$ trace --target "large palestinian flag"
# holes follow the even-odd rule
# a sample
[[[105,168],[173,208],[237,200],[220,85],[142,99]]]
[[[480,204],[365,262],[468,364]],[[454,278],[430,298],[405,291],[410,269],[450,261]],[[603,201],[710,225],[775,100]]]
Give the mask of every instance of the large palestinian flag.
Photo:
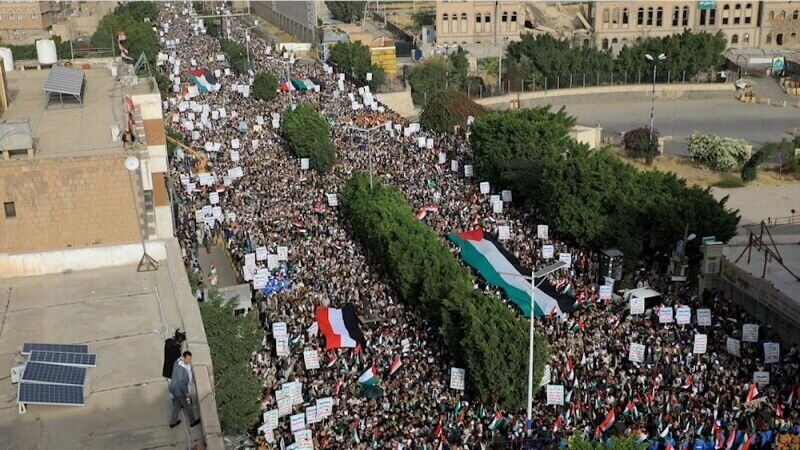
[[[211,70],[204,68],[190,69],[187,72],[188,77],[197,85],[199,90],[204,93],[213,92],[220,90],[221,86],[214,74]]]
[[[530,280],[522,277],[531,277],[531,271],[521,267],[519,260],[513,255],[504,249],[500,243],[492,236],[483,232],[482,228],[460,233],[450,233],[446,236],[461,249],[460,254],[465,263],[476,270],[491,284],[503,289],[510,300],[517,305],[526,317],[530,317],[530,303],[531,285]],[[554,311],[560,315],[573,312],[575,299],[568,295],[559,293],[548,281],[537,280],[538,287],[535,293],[535,316],[549,314]]]
[[[359,320],[356,314],[355,307],[351,304],[346,304],[342,309],[321,307],[316,308],[316,318],[319,325],[319,329],[325,337],[326,345],[326,349],[345,348],[354,348],[359,343],[363,349],[366,347],[366,340],[360,329]]]

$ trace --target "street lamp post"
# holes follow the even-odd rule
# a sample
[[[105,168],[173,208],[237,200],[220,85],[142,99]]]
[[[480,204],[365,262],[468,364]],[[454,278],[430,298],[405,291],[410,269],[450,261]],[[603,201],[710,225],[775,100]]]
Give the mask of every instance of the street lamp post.
[[[371,139],[372,133],[379,129],[384,128],[389,124],[391,124],[391,121],[387,121],[367,128],[355,126],[350,126],[345,129],[357,132],[362,136],[366,136],[367,146],[368,151],[369,169],[370,191],[372,191],[373,187],[373,164]]]
[[[652,91],[651,100],[650,126],[649,131],[649,143],[652,151],[653,145],[654,115],[655,91],[656,76],[657,66],[662,61],[666,60],[666,55],[662,53],[655,57],[649,54],[645,55],[646,59],[650,62],[653,68]]]
[[[533,360],[535,345],[534,335],[535,331],[535,291],[538,286],[536,283],[537,278],[541,280],[539,284],[545,280],[544,277],[568,265],[564,261],[559,261],[535,272],[531,276],[527,276],[511,273],[499,273],[502,275],[530,279],[531,283],[529,334],[528,390],[527,407],[527,418],[528,430],[530,430],[532,425],[533,378],[534,367]]]

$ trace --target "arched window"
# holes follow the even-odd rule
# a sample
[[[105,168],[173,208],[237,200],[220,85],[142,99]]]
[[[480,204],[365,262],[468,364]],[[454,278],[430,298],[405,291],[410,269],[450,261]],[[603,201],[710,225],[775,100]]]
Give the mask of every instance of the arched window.
[[[604,27],[607,27],[610,21],[610,12],[608,9],[604,9],[602,13],[602,23]]]
[[[459,24],[459,32],[462,33],[467,33],[468,31],[468,17],[466,13],[462,13],[460,17],[461,19],[460,23]]]
[[[647,24],[648,26],[652,26],[653,25],[654,17],[654,8],[650,7],[647,10]]]
[[[458,33],[459,24],[458,23],[458,18],[457,14],[453,13],[451,14],[450,25],[450,30],[448,30],[452,33]]]
[[[765,39],[765,43],[767,44],[771,44],[772,42],[772,36],[771,34],[767,34]]]
[[[637,13],[637,26],[639,26],[643,25],[644,21],[644,8],[638,8]]]
[[[612,38],[611,43],[612,44],[616,44],[618,43],[618,39],[616,38]]]
[[[774,11],[770,11],[768,15],[769,20],[771,20],[771,21],[775,19],[775,15]]]
[[[797,33],[793,32],[790,35],[790,41],[793,43],[797,43]]]
[[[602,49],[604,50],[608,50],[609,46],[609,40],[606,38],[605,37],[602,41]]]
[[[775,38],[775,42],[777,46],[782,46],[783,44],[783,33],[778,33]]]
[[[656,21],[656,26],[658,27],[662,27],[663,25],[663,10],[662,6],[657,8]]]
[[[444,21],[448,21],[448,17],[449,17],[447,13],[445,13],[444,15],[443,13],[442,20]]]
[[[748,45],[750,41],[750,37],[749,33],[745,33],[743,36],[743,44]]]
[[[792,20],[796,20],[800,19],[800,10],[794,10],[792,16]]]
[[[511,22],[517,22],[517,12],[512,12],[511,17]]]
[[[675,6],[673,10],[672,25],[674,27],[678,27],[679,24],[680,8],[679,6]]]
[[[462,13],[460,19],[464,21],[468,20],[467,19],[467,15],[466,13]]]
[[[620,18],[619,17],[619,10],[618,8],[614,8],[612,12],[611,17],[612,25],[616,28],[619,23]]]
[[[739,41],[739,37],[738,34],[733,34],[731,38],[731,44],[733,45],[737,45]]]
[[[733,23],[736,25],[740,24],[741,18],[741,4],[736,3],[738,4],[735,4],[735,13],[733,19]]]
[[[750,24],[752,20],[752,4],[748,3],[745,5],[744,22],[746,24]]]
[[[501,18],[501,22],[507,22],[508,20],[508,12],[506,11],[505,10],[502,14]]]
[[[628,25],[629,21],[628,10],[628,8],[623,8],[622,11],[622,25]]]
[[[727,25],[729,24],[730,12],[730,5],[726,4],[723,8],[722,19],[722,25]]]
[[[689,8],[688,6],[684,6],[683,11],[682,22],[682,26],[686,27],[689,23]]]
[[[781,11],[778,15],[778,20],[780,21],[784,21],[786,17],[786,13],[785,11]]]
[[[477,13],[475,17],[475,23],[481,23],[482,15],[481,13]]]

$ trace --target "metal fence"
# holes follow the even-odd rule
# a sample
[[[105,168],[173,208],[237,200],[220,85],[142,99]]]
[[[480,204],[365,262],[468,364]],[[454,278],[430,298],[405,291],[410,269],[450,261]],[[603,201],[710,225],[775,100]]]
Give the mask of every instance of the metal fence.
[[[499,84],[487,85],[480,83],[473,83],[466,88],[465,92],[472,98],[482,98],[517,93],[545,91],[560,89],[623,85],[652,84],[653,80],[652,72],[637,71],[629,73],[604,73],[600,72],[588,73],[579,73],[524,79],[508,79]],[[661,73],[656,73],[656,84],[712,83],[734,82],[733,72],[726,72],[724,77],[718,72],[689,76],[683,71],[679,73],[665,71]]]

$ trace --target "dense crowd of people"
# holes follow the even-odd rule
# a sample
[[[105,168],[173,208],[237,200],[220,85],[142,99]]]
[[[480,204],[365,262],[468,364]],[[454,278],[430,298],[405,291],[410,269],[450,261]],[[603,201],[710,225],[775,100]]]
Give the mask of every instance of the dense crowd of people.
[[[325,64],[295,59],[253,34],[248,44],[253,73],[235,74],[230,68],[217,39],[203,34],[195,18],[176,7],[164,9],[157,25],[175,45],[162,45],[161,69],[180,87],[165,100],[165,114],[197,154],[177,149],[171,160],[171,174],[180,188],[178,233],[188,266],[202,274],[197,256],[215,242],[224,245],[241,278],[251,280],[252,253],[259,254],[254,266],[269,273],[272,289],[254,291],[264,333],[263,348],[252,358],[253,374],[263,380],[262,410],[277,409],[276,391],[286,382],[302,382],[302,401],[292,413],[302,412],[319,398],[333,397],[332,415],[310,425],[315,449],[485,449],[494,442],[550,448],[576,431],[592,439],[613,439],[624,432],[639,436],[655,448],[716,448],[716,440],[732,438],[733,449],[755,437],[749,448],[771,448],[778,440],[790,442],[800,434],[800,348],[781,346],[780,363],[765,364],[763,343],[776,338],[763,326],[756,343],[742,342],[740,357],[726,352],[726,337],[741,339],[743,325],[754,320],[720,294],[702,297],[673,286],[652,270],[638,272],[637,281],[661,289],[667,304],[711,308],[713,326],[659,324],[656,307],[641,315],[630,315],[627,302],[599,300],[593,278],[599,260],[595,253],[537,237],[537,220],[506,202],[502,213],[494,213],[486,195],[480,195],[476,178],[465,176],[464,166],[471,163],[471,151],[465,136],[403,131],[410,124],[381,105],[354,110],[350,94],[359,102],[372,95],[343,80]],[[502,224],[511,227],[511,237],[502,243],[527,267],[543,265],[542,244],[554,244],[557,252],[572,252],[573,267],[550,282],[570,284],[580,307],[565,320],[555,317],[537,318],[537,327],[548,339],[550,383],[565,386],[564,406],[546,406],[543,388],[535,395],[532,428],[528,431],[524,411],[505,411],[490,398],[479,398],[448,386],[452,359],[437,332],[399,301],[386,277],[368,257],[327,195],[336,193],[354,171],[368,170],[370,154],[376,177],[400,188],[415,211],[432,204],[439,208],[422,219],[440,235],[479,227],[495,235]],[[312,104],[330,123],[338,161],[329,173],[301,169],[301,161],[289,154],[273,121],[293,104]],[[317,306],[342,307],[346,302],[356,305],[368,347],[325,351],[323,336],[316,330],[314,312]],[[268,70],[283,78],[288,64],[292,77],[324,80],[325,88],[282,93],[267,103],[245,95],[234,86],[251,84],[254,73]],[[214,71],[221,88],[189,98],[184,88],[193,85],[184,72],[201,67]],[[276,429],[254,434],[259,448],[282,448],[296,441],[284,416]],[[375,398],[361,397],[357,378],[374,364],[383,394]],[[285,322],[290,340],[290,356],[279,357],[272,335],[274,322]],[[748,402],[755,370],[770,373],[769,384],[759,385],[756,400]],[[307,370],[302,350],[317,349],[321,368]],[[708,334],[708,348],[704,354],[692,354],[695,333]],[[629,362],[630,343],[647,345],[642,363]],[[371,126],[386,122],[368,141],[352,126]],[[280,246],[288,248],[288,258],[275,263],[264,256],[278,254]],[[231,38],[243,40],[243,28],[232,22]],[[598,429],[614,411],[615,423],[606,430]],[[390,365],[399,356],[403,367],[390,374]],[[432,148],[418,145],[420,137],[434,139]],[[195,170],[205,158],[205,175]],[[494,291],[482,282],[477,288]]]

